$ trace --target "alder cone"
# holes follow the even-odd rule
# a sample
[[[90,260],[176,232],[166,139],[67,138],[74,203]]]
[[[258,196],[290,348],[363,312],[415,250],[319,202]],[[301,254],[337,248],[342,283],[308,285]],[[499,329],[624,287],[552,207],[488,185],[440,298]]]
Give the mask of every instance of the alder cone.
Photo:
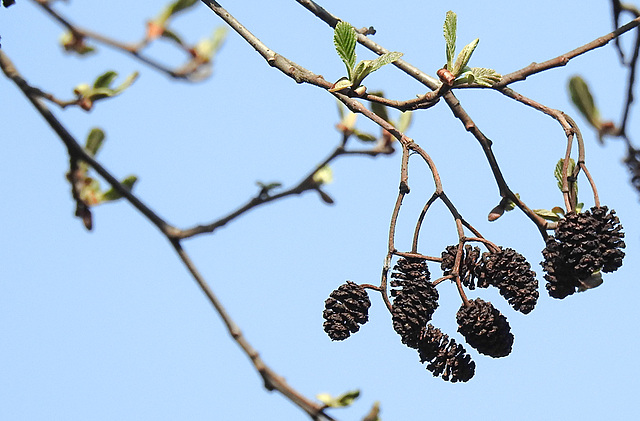
[[[608,273],[613,272],[622,266],[623,260],[625,253],[621,250],[627,246],[623,241],[624,235],[619,219],[615,214],[615,210],[608,211],[606,206],[596,207],[591,208],[592,215],[596,221],[596,230],[599,236],[600,246],[600,250],[603,260],[603,266],[602,271]]]
[[[475,269],[478,277],[478,284],[489,284],[499,289],[500,294],[504,297],[515,310],[525,314],[530,313],[534,308],[537,302],[539,296],[538,287],[538,282],[535,276],[535,272],[531,270],[531,266],[525,258],[521,254],[510,248],[502,248],[497,252],[483,254],[481,264]]]
[[[368,310],[371,305],[368,295],[363,287],[351,281],[348,281],[332,292],[329,297],[325,302],[325,309],[322,314],[325,320],[323,326],[324,330],[332,340],[343,340],[359,330],[360,326],[368,321]]]
[[[457,314],[458,330],[465,338],[466,342],[480,353],[496,358],[507,356],[511,352],[514,339],[507,320],[490,302],[486,302],[479,298],[474,300],[469,301],[470,306],[462,305]]]
[[[428,323],[421,333],[417,349],[422,363],[428,362],[426,368],[432,373],[434,377],[440,377],[446,381],[450,381],[454,383],[459,381],[466,382],[474,376],[475,372],[475,363],[467,353],[463,346],[451,339],[439,329]]]
[[[401,337],[402,343],[411,348],[417,348],[421,333],[423,329],[431,319],[433,313],[438,306],[439,293],[430,281],[430,274],[425,260],[417,258],[401,258],[394,267],[395,272],[391,274],[392,279],[391,286],[399,288],[391,291],[393,297],[392,318],[393,328]]]
[[[542,264],[547,282],[546,287],[550,295],[554,298],[562,299],[584,288],[584,282],[598,271],[607,272],[613,272],[621,266],[624,255],[624,234],[618,218],[613,210],[609,212],[607,206],[595,207],[582,213],[569,212],[564,219],[559,221],[555,231],[555,236],[551,236],[547,239],[545,248],[542,253],[544,258]]]
[[[476,286],[477,271],[481,255],[479,247],[473,247],[467,243],[463,248],[461,262],[459,270],[459,274],[462,284],[472,290],[474,290]],[[450,245],[442,252],[441,256],[442,258],[441,267],[444,276],[450,275],[453,269],[458,246],[456,245]],[[486,288],[488,284],[478,280],[477,286],[481,288]]]

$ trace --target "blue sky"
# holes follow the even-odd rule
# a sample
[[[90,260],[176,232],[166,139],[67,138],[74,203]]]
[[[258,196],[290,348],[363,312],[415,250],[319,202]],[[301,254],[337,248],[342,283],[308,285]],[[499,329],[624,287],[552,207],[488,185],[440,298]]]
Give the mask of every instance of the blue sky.
[[[345,281],[377,284],[386,250],[389,222],[399,183],[400,154],[379,158],[343,157],[332,166],[335,181],[325,188],[336,204],[328,207],[314,193],[288,198],[252,211],[211,235],[190,239],[183,244],[224,305],[265,361],[305,396],[361,389],[362,396],[351,408],[329,412],[339,419],[360,419],[375,400],[381,401],[382,419],[575,419],[590,420],[630,418],[635,412],[639,370],[634,358],[639,344],[636,307],[639,245],[638,198],[621,163],[625,145],[610,138],[603,148],[568,99],[566,84],[571,75],[580,74],[590,83],[604,118],[619,120],[626,76],[611,45],[512,86],[516,91],[574,116],[585,134],[587,164],[598,186],[602,203],[616,210],[626,231],[627,257],[620,271],[606,275],[602,287],[558,301],[548,297],[543,287],[537,308],[527,316],[514,312],[494,290],[475,290],[469,296],[492,301],[509,320],[515,339],[512,355],[492,360],[466,346],[476,363],[476,376],[467,384],[450,384],[431,376],[412,351],[401,344],[379,295],[371,293],[370,322],[349,340],[333,344],[322,330],[322,308],[328,294]],[[73,215],[74,205],[65,176],[69,160],[62,144],[10,80],[1,79],[0,186],[3,248],[0,259],[0,419],[13,420],[263,420],[306,419],[304,414],[279,395],[265,391],[252,366],[226,332],[215,312],[158,231],[124,201],[94,208],[94,230],[88,233]],[[2,48],[29,82],[62,98],[71,98],[73,87],[111,69],[123,76],[139,70],[141,78],[118,98],[98,103],[93,111],[52,109],[76,138],[83,139],[92,127],[103,127],[108,137],[98,158],[117,178],[137,174],[136,195],[171,223],[182,228],[217,220],[257,193],[256,181],[295,184],[340,142],[335,98],[312,86],[297,84],[266,64],[239,36],[230,32],[209,80],[195,84],[176,82],[105,46],[88,59],[65,55],[57,44],[63,30],[29,2],[19,0],[17,5],[0,11]],[[555,57],[612,30],[609,2],[491,2],[443,2],[321,1],[322,6],[357,27],[375,26],[374,40],[390,50],[402,51],[406,60],[433,75],[445,62],[442,22],[448,9],[458,13],[458,49],[477,37],[481,40],[469,64],[507,73]],[[442,104],[416,114],[408,134],[434,158],[447,193],[464,217],[492,242],[517,249],[529,259],[542,286],[541,252],[544,245],[536,228],[517,210],[490,224],[485,218],[500,198],[479,145]],[[494,141],[494,150],[510,186],[533,209],[563,205],[552,171],[565,150],[565,137],[559,125],[546,115],[489,90],[465,90],[456,95],[482,131]],[[333,49],[332,30],[293,1],[221,3],[270,48],[331,81],[343,77],[344,67]],[[117,2],[98,8],[98,2],[59,2],[55,8],[78,24],[121,40],[139,40],[146,20],[159,13],[158,1]],[[413,159],[409,170],[411,191],[400,213],[396,246],[408,251],[415,221],[433,186],[427,166]],[[429,212],[421,235],[420,252],[433,256],[457,240],[453,220],[441,204]],[[365,79],[369,90],[383,89],[389,98],[409,99],[426,89],[389,65]],[[191,43],[210,34],[222,22],[203,5],[176,19],[172,27]],[[454,285],[442,284],[434,322],[457,341],[455,314],[460,303]],[[148,51],[168,64],[183,57],[162,43]],[[582,201],[593,206],[585,178],[580,180]],[[627,133],[639,132],[634,108]],[[359,128],[374,131],[374,126],[359,116]],[[373,54],[358,46],[359,59],[373,58]],[[439,276],[438,264],[430,265],[434,278]]]

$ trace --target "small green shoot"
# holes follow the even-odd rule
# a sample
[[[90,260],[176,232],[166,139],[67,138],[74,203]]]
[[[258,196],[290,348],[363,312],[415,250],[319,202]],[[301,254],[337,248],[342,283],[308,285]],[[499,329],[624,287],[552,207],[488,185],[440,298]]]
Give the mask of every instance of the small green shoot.
[[[501,75],[492,69],[475,67],[473,68],[468,67],[468,63],[479,42],[478,38],[466,45],[458,55],[454,62],[455,51],[456,47],[457,16],[453,11],[448,11],[446,15],[443,30],[446,46],[446,55],[447,63],[445,69],[451,75],[448,77],[439,75],[443,81],[450,85],[466,83],[472,84],[473,83],[483,86],[490,87],[501,79]]]
[[[138,72],[135,72],[130,75],[117,87],[111,87],[112,83],[117,76],[117,73],[113,71],[108,71],[97,77],[92,86],[85,84],[77,85],[74,89],[74,93],[78,98],[78,103],[84,110],[88,111],[92,108],[95,101],[111,97],[118,95],[131,86],[138,76]]]
[[[166,29],[168,21],[175,15],[193,6],[197,3],[197,0],[176,0],[163,8],[159,15],[147,24],[147,39],[154,39],[162,35]]]
[[[357,56],[355,50],[357,42],[357,32],[349,23],[342,21],[336,25],[334,32],[334,43],[337,53],[345,65],[347,72],[347,77],[339,80],[329,91],[334,92],[349,88],[353,90],[357,89],[360,85],[365,77],[377,70],[383,66],[399,59],[403,54],[399,52],[389,52],[381,55],[373,60],[362,60],[356,64]]]
[[[327,393],[319,394],[315,397],[319,400],[327,407],[335,408],[342,407],[347,407],[353,404],[354,401],[358,398],[360,394],[360,390],[354,390],[342,394],[336,397],[334,397]]]

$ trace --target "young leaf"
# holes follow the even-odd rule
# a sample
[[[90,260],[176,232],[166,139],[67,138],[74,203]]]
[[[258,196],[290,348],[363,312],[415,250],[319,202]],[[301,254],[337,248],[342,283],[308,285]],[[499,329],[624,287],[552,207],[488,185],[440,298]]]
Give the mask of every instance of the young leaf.
[[[378,57],[370,63],[370,73],[377,70],[384,65],[389,64],[403,56],[403,53],[399,52],[389,52],[385,53]]]
[[[544,209],[534,209],[533,212],[544,219],[554,221],[559,221],[560,217],[555,213],[551,211]]]
[[[412,115],[413,115],[411,111],[406,111],[408,112],[402,112],[400,115],[398,120],[394,125],[399,131],[404,132],[410,127],[412,120]]]
[[[337,400],[340,406],[349,406],[358,398],[360,394],[360,390],[354,390],[345,393],[341,395],[337,398]]]
[[[120,93],[132,85],[139,75],[140,74],[136,71],[128,76],[123,82],[122,84],[113,90],[113,95],[116,95]]]
[[[353,83],[352,88],[358,87],[364,78],[384,65],[388,64],[402,57],[403,53],[397,52],[390,52],[382,55],[373,60],[363,60],[358,63],[353,73],[353,76],[351,80]]]
[[[332,88],[329,89],[329,92],[335,92],[339,91],[343,89],[352,87],[353,83],[347,78],[343,77],[334,84]]]
[[[373,135],[369,133],[359,131],[357,129],[352,133],[360,140],[364,142],[373,142],[377,140],[377,138]]]
[[[474,83],[474,82],[483,86],[490,87],[501,79],[501,75],[492,69],[486,68],[479,68],[475,67],[468,70],[473,77],[473,81],[469,83]]]
[[[122,196],[119,192],[111,188],[102,194],[101,201],[113,201],[121,198]],[[137,177],[135,175],[131,175],[120,182],[127,190],[131,191],[134,185],[137,181]]]
[[[563,178],[562,169],[564,165],[564,159],[560,159],[556,165],[554,172],[554,175],[557,181],[558,186],[561,191],[562,189],[562,182]],[[571,157],[570,159],[567,171],[567,175],[571,175],[575,167],[575,162]],[[577,183],[573,183],[576,185],[577,190]]]
[[[269,191],[277,188],[282,187],[282,183],[278,182],[265,183],[258,181],[257,180],[256,185],[259,187],[265,192],[269,192]]]
[[[177,0],[163,8],[159,15],[147,24],[147,37],[150,39],[154,39],[162,35],[166,27],[167,21],[174,15],[196,4],[197,0]]]
[[[113,80],[117,77],[117,73],[114,71],[108,71],[103,74],[97,77],[94,83],[93,87],[96,88],[109,88]]]
[[[388,122],[390,121],[389,118],[386,105],[381,104],[377,102],[371,102],[370,105],[370,109],[378,116],[384,120]],[[372,92],[369,94],[373,94],[380,97],[384,97],[384,96],[383,92]]]
[[[170,30],[165,28],[161,34],[160,36],[163,38],[166,38],[174,42],[179,45],[184,47],[185,45],[184,41],[182,40],[178,34],[173,31]]]
[[[99,128],[93,128],[88,135],[85,144],[85,149],[90,155],[95,156],[99,150],[105,138],[105,133]]]
[[[582,114],[594,128],[599,129],[602,124],[599,111],[595,104],[589,88],[585,81],[579,76],[573,76],[569,82],[569,88],[571,99],[574,104]]]
[[[480,39],[476,38],[476,39],[464,47],[457,57],[452,69],[450,69],[451,73],[455,76],[459,76],[463,73],[464,69],[467,65]]]
[[[177,0],[168,7],[171,15],[175,14],[192,6],[198,1],[196,0]]]
[[[357,39],[357,34],[354,28],[348,22],[340,21],[336,26],[334,32],[334,44],[338,54],[346,66],[349,80],[353,80],[353,71],[356,61],[356,55],[355,50]]]
[[[315,397],[328,407],[344,407],[349,406],[358,398],[360,394],[360,390],[353,390],[345,393],[339,396],[335,397],[327,393],[319,394]]]
[[[370,60],[363,60],[358,63],[353,71],[353,75],[351,80],[353,88],[357,88],[364,78],[370,73],[368,70],[372,61]]]
[[[443,28],[444,36],[446,44],[446,49],[447,67],[449,70],[452,69],[453,63],[453,58],[455,53],[456,43],[457,17],[455,13],[451,11],[448,11],[445,20]]]

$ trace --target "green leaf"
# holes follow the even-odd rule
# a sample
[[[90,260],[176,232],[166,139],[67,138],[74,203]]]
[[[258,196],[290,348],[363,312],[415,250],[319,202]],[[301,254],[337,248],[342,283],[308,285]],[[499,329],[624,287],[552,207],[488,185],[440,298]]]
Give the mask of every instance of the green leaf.
[[[490,87],[501,79],[501,75],[492,69],[486,68],[481,68],[476,67],[468,69],[473,79],[473,80],[468,83],[475,83],[479,84],[483,86]]]
[[[551,211],[544,209],[534,209],[533,212],[539,216],[547,220],[555,221],[559,221],[560,219],[559,215]]]
[[[104,139],[105,139],[105,135],[104,131],[99,128],[93,128],[88,135],[85,144],[85,149],[91,156],[95,156],[98,152],[103,143]]]
[[[109,88],[114,79],[117,77],[117,73],[114,71],[108,71],[103,74],[97,77],[93,85],[94,88]]]
[[[362,132],[357,129],[353,131],[354,135],[360,140],[364,142],[373,142],[377,140],[377,138],[373,135],[368,133]]]
[[[453,58],[455,53],[456,43],[457,21],[457,17],[455,13],[451,11],[448,11],[445,20],[443,28],[444,36],[446,44],[446,48],[447,68],[451,71],[453,64]]]
[[[167,21],[176,14],[182,11],[195,5],[198,0],[177,0],[163,8],[159,15],[154,19],[150,22],[158,28],[165,29]],[[160,36],[160,33],[156,34]]]
[[[185,45],[179,35],[174,32],[170,30],[165,28],[161,35],[162,38],[166,38],[173,41],[178,44],[178,45],[183,46]]]
[[[564,159],[560,159],[556,165],[554,172],[554,175],[557,181],[557,185],[562,192],[562,185],[563,177],[562,170],[564,163]],[[567,175],[570,176],[573,172],[575,168],[575,162],[571,157],[570,159],[567,171]],[[574,183],[576,195],[577,195],[577,183],[578,182]]]
[[[258,181],[255,183],[262,189],[268,190],[272,190],[272,189],[281,187],[283,183],[277,182],[265,183]]]
[[[450,69],[451,73],[457,77],[461,75],[468,63],[479,41],[478,37],[475,40],[465,46],[462,50],[458,55],[452,69]]]
[[[387,106],[379,103],[377,102],[371,102],[370,105],[371,110],[379,117],[388,122],[390,121],[388,115]],[[375,95],[380,97],[384,97],[384,94],[381,92],[370,92],[370,94]]]
[[[138,72],[135,72],[127,77],[120,86],[114,89],[110,87],[113,81],[117,77],[117,73],[113,71],[108,71],[101,75],[95,80],[93,88],[91,88],[86,84],[77,85],[74,91],[76,94],[90,99],[93,101],[100,99],[117,95],[130,86],[135,81],[138,76]]]
[[[337,53],[344,63],[346,67],[349,80],[353,80],[353,71],[356,61],[356,56],[355,49],[357,41],[357,34],[355,29],[347,22],[341,21],[336,26],[334,32],[334,43]]]
[[[114,95],[116,95],[120,93],[126,89],[133,84],[134,81],[138,78],[139,74],[137,71],[128,76],[123,82],[121,85],[114,89]]]
[[[381,55],[374,60],[369,64],[370,71],[368,72],[370,73],[377,70],[384,65],[389,64],[403,56],[403,53],[399,52],[389,52]]]
[[[361,60],[356,66],[353,72],[353,77],[351,78],[352,86],[353,88],[357,88],[364,78],[370,73],[368,69],[372,60]]]
[[[363,60],[358,63],[353,73],[352,81],[353,83],[352,87],[357,88],[364,78],[381,67],[398,59],[403,56],[403,53],[397,52],[388,52],[378,57],[374,60]]]
[[[168,7],[171,15],[175,14],[193,6],[198,1],[196,0],[177,0]]]
[[[344,407],[349,406],[358,398],[360,394],[360,390],[353,390],[345,393],[337,397],[333,397],[332,395],[325,393],[316,395],[318,396],[315,397],[328,407]]]
[[[353,390],[355,391],[350,391],[343,394],[338,397],[338,401],[341,407],[342,406],[349,406],[358,398],[360,394],[360,390]]]
[[[595,104],[589,88],[586,82],[579,76],[573,76],[569,82],[569,90],[572,102],[593,127],[599,130],[602,124],[599,111]]]
[[[113,201],[122,198],[121,193],[116,190],[112,188],[102,194],[102,201]],[[127,190],[131,191],[134,185],[138,180],[135,175],[131,175],[126,178],[120,182]]]
[[[256,183],[261,190],[260,189],[259,195],[260,197],[269,196],[272,190],[282,187],[282,183],[278,182],[265,183],[258,181]]]
[[[412,121],[412,117],[413,115],[411,111],[406,111],[408,112],[402,112],[400,115],[398,120],[394,125],[399,131],[404,133],[410,126]]]

